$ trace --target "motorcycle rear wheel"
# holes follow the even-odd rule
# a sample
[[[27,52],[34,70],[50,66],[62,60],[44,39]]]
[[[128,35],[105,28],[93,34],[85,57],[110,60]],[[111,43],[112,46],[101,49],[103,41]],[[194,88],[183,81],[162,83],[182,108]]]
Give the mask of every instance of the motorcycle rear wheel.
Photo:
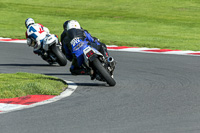
[[[67,64],[67,60],[63,53],[60,51],[56,45],[52,45],[52,47],[51,47],[53,52],[55,55],[57,59],[58,64],[61,66],[65,66]]]
[[[115,80],[111,77],[110,73],[106,70],[97,57],[93,62],[94,67],[98,70],[102,77],[106,80],[107,84],[109,84],[109,86],[115,86],[116,84]]]

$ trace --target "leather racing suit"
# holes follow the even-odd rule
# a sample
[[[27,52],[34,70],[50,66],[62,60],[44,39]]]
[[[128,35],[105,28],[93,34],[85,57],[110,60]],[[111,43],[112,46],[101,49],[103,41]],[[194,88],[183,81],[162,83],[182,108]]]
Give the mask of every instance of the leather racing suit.
[[[67,31],[65,28],[61,35],[62,51],[63,49],[64,54],[65,54],[67,59],[72,62],[70,69],[70,73],[71,71],[72,75],[89,74],[89,72],[85,69],[82,66],[83,60],[84,59],[80,58],[78,50],[75,49],[74,50],[73,44],[74,46],[73,42],[80,41],[84,42],[83,44],[89,45],[93,47],[103,54],[106,59],[109,56],[107,50],[106,46],[105,44],[100,42],[97,38],[91,36],[89,32],[88,31],[81,28],[82,29],[77,29],[73,28]],[[81,47],[79,50],[82,50]]]

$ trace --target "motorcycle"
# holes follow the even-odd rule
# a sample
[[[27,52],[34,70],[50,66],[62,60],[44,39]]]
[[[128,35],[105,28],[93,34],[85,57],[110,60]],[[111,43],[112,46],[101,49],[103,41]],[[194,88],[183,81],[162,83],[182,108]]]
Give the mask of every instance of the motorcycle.
[[[101,53],[94,48],[88,45],[83,49],[83,51],[84,61],[83,66],[87,69],[91,71],[91,75],[90,75],[92,80],[96,79],[97,80],[105,82],[110,86],[115,86],[116,84],[116,82],[113,77],[113,73],[115,68],[116,62],[115,62],[113,57],[111,57],[111,56],[106,59],[105,58]]]
[[[61,45],[57,42],[59,42],[57,37],[55,35],[51,34],[52,35],[47,35],[43,41],[43,45],[41,49],[38,51],[38,55],[41,56],[42,59],[46,61],[51,65],[58,63],[61,66],[65,66],[67,64],[67,60],[65,56],[62,52],[61,49]]]

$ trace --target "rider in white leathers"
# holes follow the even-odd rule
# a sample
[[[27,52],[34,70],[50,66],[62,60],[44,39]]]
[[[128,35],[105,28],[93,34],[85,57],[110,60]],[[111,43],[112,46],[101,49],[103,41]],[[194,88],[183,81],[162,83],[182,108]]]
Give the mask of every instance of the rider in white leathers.
[[[31,18],[27,18],[25,21],[25,25],[27,29],[26,33],[27,43],[28,46],[32,46],[34,48],[33,51],[34,53],[38,54],[38,50],[42,47],[42,42],[47,35],[51,33],[50,32],[49,29],[38,23],[34,23],[36,22]]]

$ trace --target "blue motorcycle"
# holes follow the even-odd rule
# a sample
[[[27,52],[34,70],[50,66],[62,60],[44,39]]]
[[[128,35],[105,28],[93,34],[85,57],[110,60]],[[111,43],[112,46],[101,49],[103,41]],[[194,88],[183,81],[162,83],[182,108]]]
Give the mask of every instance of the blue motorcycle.
[[[76,55],[79,66],[82,66],[90,71],[91,71],[91,73],[90,75],[92,80],[96,79],[97,80],[105,82],[110,86],[114,86],[116,85],[116,81],[115,81],[113,76],[116,62],[115,62],[113,57],[110,57],[106,58],[97,50],[89,45],[87,41],[83,41],[78,38],[76,38],[71,41],[73,53],[74,54]]]

